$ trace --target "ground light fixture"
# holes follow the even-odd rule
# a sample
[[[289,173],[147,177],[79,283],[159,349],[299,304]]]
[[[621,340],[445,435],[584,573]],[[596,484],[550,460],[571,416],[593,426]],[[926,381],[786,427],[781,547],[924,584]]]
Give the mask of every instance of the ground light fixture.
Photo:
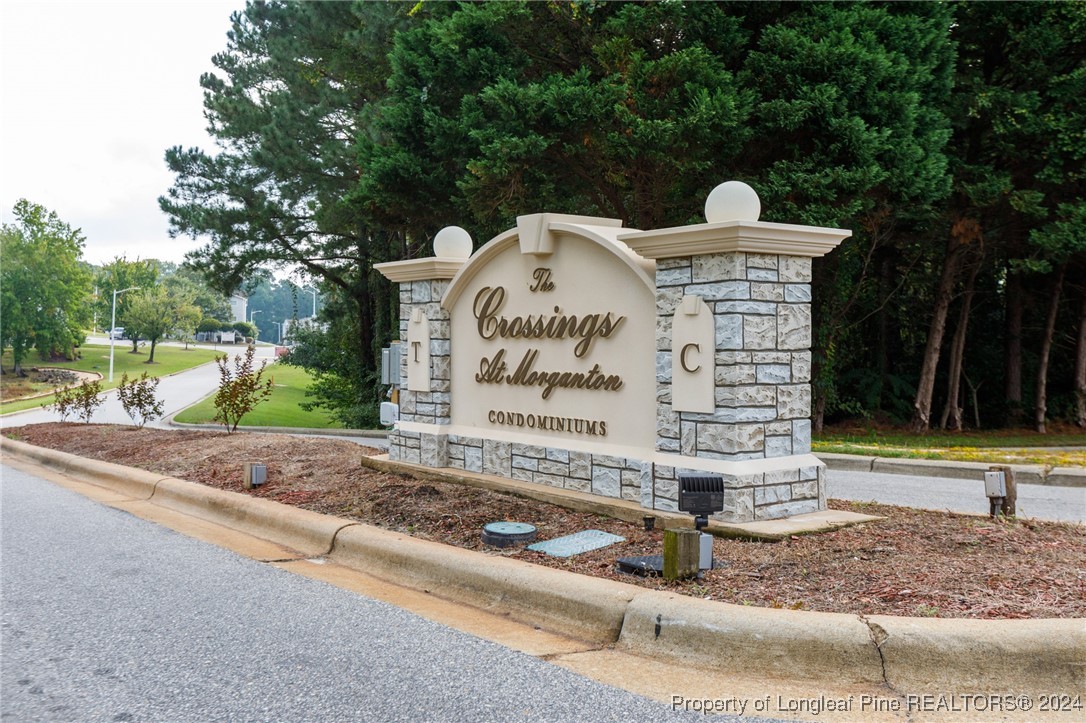
[[[130,287],[113,291],[111,321],[109,334],[110,340],[110,351],[109,372],[108,381],[113,382],[114,364],[114,356],[115,336],[114,331],[116,328],[116,310],[117,296],[128,291],[139,289],[141,287]]]
[[[698,572],[711,569],[715,566],[712,551],[713,536],[700,531],[707,527],[709,515],[724,510],[724,478],[719,475],[679,475],[678,484],[678,510],[695,515],[695,530],[699,533],[697,554]],[[619,571],[631,574],[660,576],[664,574],[664,555],[649,555],[621,558],[616,561]],[[644,519],[646,530],[653,530],[655,519],[646,515]],[[668,542],[668,531],[665,531],[665,555]]]
[[[680,511],[687,512],[695,516],[695,528],[699,533],[708,525],[708,515],[724,510],[724,480],[722,475],[679,475],[678,494],[678,507]],[[706,570],[713,568],[712,545],[713,538],[710,534],[701,533],[700,541],[699,570]]]

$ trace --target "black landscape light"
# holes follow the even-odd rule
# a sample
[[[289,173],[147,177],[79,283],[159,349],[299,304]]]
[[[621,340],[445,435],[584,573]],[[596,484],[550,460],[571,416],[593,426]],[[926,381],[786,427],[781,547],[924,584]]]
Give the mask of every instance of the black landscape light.
[[[705,528],[708,523],[708,516],[716,512],[721,512],[724,507],[724,480],[722,475],[679,475],[678,504],[679,510],[695,515],[695,528],[699,531]]]

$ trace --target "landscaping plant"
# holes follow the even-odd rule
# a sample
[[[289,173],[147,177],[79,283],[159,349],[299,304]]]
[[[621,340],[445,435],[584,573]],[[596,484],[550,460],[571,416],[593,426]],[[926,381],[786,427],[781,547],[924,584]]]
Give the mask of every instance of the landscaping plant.
[[[231,434],[235,431],[242,417],[271,395],[273,383],[272,379],[262,379],[267,363],[265,359],[258,370],[253,371],[253,359],[256,347],[248,346],[243,356],[235,357],[232,370],[225,354],[216,359],[220,375],[220,384],[213,401],[216,409],[215,421],[223,423]]]
[[[142,428],[148,421],[159,418],[163,415],[163,402],[157,399],[156,392],[160,380],[144,372],[139,378],[129,380],[127,373],[122,374],[121,382],[118,387],[118,395],[125,412],[130,416],[137,427]]]
[[[92,381],[85,381],[78,386],[69,387],[58,390],[55,395],[55,400],[52,407],[61,417],[63,422],[69,414],[73,413],[85,423],[89,424],[94,412],[104,401],[100,398],[101,388],[99,379]]]

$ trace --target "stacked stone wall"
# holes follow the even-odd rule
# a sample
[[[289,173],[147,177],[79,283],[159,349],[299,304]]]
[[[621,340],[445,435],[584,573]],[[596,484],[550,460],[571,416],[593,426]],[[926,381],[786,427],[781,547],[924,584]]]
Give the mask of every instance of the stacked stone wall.
[[[401,421],[441,425],[448,425],[451,421],[451,327],[449,313],[441,307],[440,301],[449,285],[449,280],[426,280],[400,284],[400,340],[408,339],[408,325],[415,309],[422,309],[429,324],[430,338],[430,392],[409,391],[404,384],[399,393],[399,412]],[[397,430],[389,435],[389,459],[433,466],[445,466],[447,451],[445,435],[407,433]],[[400,378],[406,381],[409,348],[401,354]]]
[[[512,479],[632,501],[641,501],[643,488],[651,487],[650,464],[641,460],[527,444],[454,435],[448,435],[448,467],[465,471],[496,475]]]
[[[657,392],[658,410],[657,451],[676,455],[733,461],[777,458],[810,453],[811,438],[811,286],[811,258],[736,252],[657,260]],[[715,410],[710,413],[675,412],[671,405],[671,333],[675,312],[684,295],[699,295],[713,312],[715,328]],[[737,522],[780,517],[825,508],[822,468],[816,466],[744,476],[726,475],[726,511],[720,518]],[[677,475],[690,471],[657,465],[655,473],[656,506],[671,506],[677,499]]]

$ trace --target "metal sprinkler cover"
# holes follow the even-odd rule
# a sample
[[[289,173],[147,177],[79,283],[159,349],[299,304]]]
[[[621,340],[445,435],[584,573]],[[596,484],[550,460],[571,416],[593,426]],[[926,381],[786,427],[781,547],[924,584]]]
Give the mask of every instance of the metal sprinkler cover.
[[[481,538],[484,544],[502,548],[534,541],[536,537],[536,527],[525,523],[500,521],[490,523],[484,526]]]

